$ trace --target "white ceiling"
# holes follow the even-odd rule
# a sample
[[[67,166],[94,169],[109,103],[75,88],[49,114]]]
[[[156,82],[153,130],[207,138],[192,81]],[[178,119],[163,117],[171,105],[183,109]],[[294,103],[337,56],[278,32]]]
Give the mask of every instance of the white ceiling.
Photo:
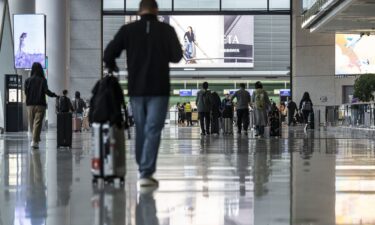
[[[368,32],[375,35],[375,0],[340,0],[343,2],[340,4],[335,6],[335,8],[330,11],[325,15],[320,18],[318,18],[318,22],[309,27],[312,32],[346,33],[357,33]]]

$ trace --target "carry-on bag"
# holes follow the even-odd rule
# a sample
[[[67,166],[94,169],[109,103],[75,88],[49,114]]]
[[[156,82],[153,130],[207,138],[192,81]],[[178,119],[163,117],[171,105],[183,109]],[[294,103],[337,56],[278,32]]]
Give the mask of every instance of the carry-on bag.
[[[75,115],[72,119],[72,128],[74,132],[81,132],[82,126],[82,119],[78,117]]]
[[[119,128],[115,125],[110,127],[109,123],[93,123],[92,126],[92,165],[93,183],[96,184],[98,179],[102,179],[106,182],[113,183],[115,179],[119,179],[123,186],[126,172],[125,153],[125,143],[124,130],[123,128]]]
[[[67,147],[71,148],[72,144],[72,123],[69,121],[72,121],[72,113],[68,112],[64,112],[62,113],[58,113],[57,116],[57,148],[63,147]]]

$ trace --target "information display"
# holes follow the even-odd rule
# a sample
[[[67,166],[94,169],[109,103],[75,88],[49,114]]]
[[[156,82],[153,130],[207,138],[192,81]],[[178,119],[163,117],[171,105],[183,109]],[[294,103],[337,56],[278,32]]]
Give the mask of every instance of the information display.
[[[183,89],[179,91],[179,95],[182,97],[192,96],[192,90],[190,89]]]
[[[34,62],[38,62],[45,68],[46,43],[45,28],[45,15],[37,14],[14,14],[14,55],[15,67],[18,69],[30,69]]]
[[[336,34],[336,75],[359,74],[371,73],[375,73],[375,52],[371,50],[375,43],[375,37],[373,36],[362,35],[346,34]]]
[[[280,89],[280,93],[279,91],[280,96],[285,97],[290,97],[291,95],[290,89]]]

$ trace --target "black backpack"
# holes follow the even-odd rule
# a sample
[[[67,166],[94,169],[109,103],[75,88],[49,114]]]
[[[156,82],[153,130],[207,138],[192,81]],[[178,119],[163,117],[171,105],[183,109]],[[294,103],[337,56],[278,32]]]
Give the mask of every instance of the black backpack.
[[[58,103],[58,112],[69,112],[70,110],[70,102],[69,98],[65,97],[66,96],[61,96],[60,98],[59,96]]]
[[[102,79],[97,82],[92,91],[93,96],[90,101],[89,122],[103,123],[110,122],[111,125],[115,124],[121,127],[122,123],[124,122],[124,118],[122,112],[124,108],[126,121],[127,121],[127,112],[123,97],[123,93],[120,85],[117,78],[111,75],[108,75]]]

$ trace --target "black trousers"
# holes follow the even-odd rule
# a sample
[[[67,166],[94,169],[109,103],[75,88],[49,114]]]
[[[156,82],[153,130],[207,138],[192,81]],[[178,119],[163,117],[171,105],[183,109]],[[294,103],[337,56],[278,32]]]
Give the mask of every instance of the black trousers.
[[[312,111],[302,110],[304,123],[307,124],[308,123],[308,119],[309,115],[311,112]]]
[[[220,113],[218,112],[214,113],[212,113],[212,117],[211,120],[212,118],[211,127],[211,133],[215,133],[219,134],[219,121]]]
[[[201,129],[202,133],[209,133],[210,129],[210,112],[199,112],[199,116]]]
[[[249,123],[249,110],[247,109],[238,109],[237,112],[237,123],[238,131],[241,132],[242,126],[245,131],[249,130],[248,129]]]
[[[189,125],[192,126],[192,112],[186,112],[186,118],[188,127]]]
[[[288,126],[290,126],[293,122],[294,126],[296,124],[296,120],[295,122],[294,117],[295,111],[288,111]]]

